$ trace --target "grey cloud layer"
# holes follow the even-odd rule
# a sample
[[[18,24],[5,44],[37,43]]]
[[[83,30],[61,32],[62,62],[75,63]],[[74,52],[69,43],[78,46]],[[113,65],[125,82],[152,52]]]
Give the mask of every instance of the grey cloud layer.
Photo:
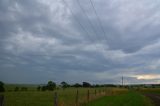
[[[0,0],[0,50],[1,48],[0,57],[0,79],[7,82],[30,83],[43,83],[48,80],[54,80],[59,81],[66,80],[72,82],[80,82],[85,80],[96,83],[117,83],[122,75],[125,75],[128,83],[147,82],[143,80],[138,81],[135,76],[140,74],[160,74],[159,70],[160,60],[159,52],[160,44],[160,29],[159,31],[160,23],[160,10],[159,6],[160,2],[156,0],[136,0],[132,1],[124,0],[92,0],[95,5],[95,8],[102,23],[103,28],[105,31],[105,35],[100,27],[89,0],[79,0],[89,18],[93,25],[92,28],[84,12],[79,6],[76,0],[65,0],[69,7],[61,0],[25,0]],[[82,28],[77,21],[79,21],[83,26]],[[155,82],[155,80],[151,80],[148,82]],[[82,30],[84,26],[85,30]],[[76,78],[76,80],[71,80]]]

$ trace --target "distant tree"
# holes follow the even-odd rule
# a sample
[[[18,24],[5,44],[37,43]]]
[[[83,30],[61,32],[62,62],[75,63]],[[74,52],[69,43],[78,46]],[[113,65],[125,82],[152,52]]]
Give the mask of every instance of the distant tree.
[[[41,86],[38,86],[37,89],[37,91],[40,91],[41,90]]]
[[[56,87],[56,83],[52,81],[48,81],[48,83],[46,87],[48,88],[46,89],[51,91],[55,89]]]
[[[118,87],[116,85],[112,84],[104,84],[103,87]]]
[[[91,84],[87,82],[83,82],[83,87],[91,87]]]
[[[1,80],[0,82],[0,92],[4,92],[5,91],[4,84]]]
[[[42,91],[46,91],[47,89],[47,87],[46,86],[42,86],[41,89]]]
[[[82,85],[78,83],[77,83],[72,86],[77,88],[79,87],[82,87]]]
[[[17,92],[15,91],[19,91],[19,87],[15,87],[14,91]]]
[[[61,81],[62,88],[64,89],[70,86],[69,84],[63,81],[62,83]]]
[[[26,87],[21,87],[21,91],[27,91],[29,89]]]
[[[100,87],[100,85],[98,84],[96,84],[95,87]]]
[[[154,84],[151,85],[152,88],[156,88],[156,85]]]

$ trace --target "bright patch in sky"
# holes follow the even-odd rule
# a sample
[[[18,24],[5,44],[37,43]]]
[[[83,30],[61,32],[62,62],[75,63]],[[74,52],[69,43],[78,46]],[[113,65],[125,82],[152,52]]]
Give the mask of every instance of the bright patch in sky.
[[[142,80],[147,80],[156,79],[160,79],[160,75],[139,75],[138,74],[137,79]]]

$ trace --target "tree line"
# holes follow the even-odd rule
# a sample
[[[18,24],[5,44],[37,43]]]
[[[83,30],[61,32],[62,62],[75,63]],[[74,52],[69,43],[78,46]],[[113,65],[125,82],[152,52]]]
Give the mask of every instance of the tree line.
[[[59,84],[61,85],[56,85],[56,83],[52,81],[47,81],[49,82],[45,85],[41,85],[40,87],[40,84],[37,88],[38,91],[46,91],[47,90],[52,91],[56,89],[58,87],[59,87],[63,89],[70,87],[76,87],[74,88],[83,87],[85,88],[86,87],[92,87],[90,88],[99,87],[118,87],[116,85],[110,84],[93,84],[93,85],[88,82],[82,82],[82,84],[78,83],[72,84],[68,84],[68,83],[64,81]]]
[[[70,87],[76,87],[74,88],[83,87],[116,87],[116,85],[110,84],[91,84],[88,82],[84,82],[80,83],[70,84],[64,81],[61,82],[59,86],[59,83],[58,85],[53,81],[48,81],[48,83],[43,85],[38,85],[37,87],[37,91],[48,91],[46,90],[51,91],[52,91],[56,89],[62,88],[63,89]],[[28,91],[28,88],[26,87],[18,87],[18,86],[14,88],[14,91]],[[0,83],[0,92],[5,92],[4,84],[1,80]]]
[[[117,85],[109,84],[91,84],[88,82],[84,82],[80,83],[70,84],[64,81],[63,80],[60,84],[56,84],[56,83],[52,81],[48,81],[48,83],[47,84],[39,85],[37,87],[37,91],[48,91],[46,90],[51,91],[52,91],[56,89],[62,88],[63,89],[70,87],[76,87],[74,88],[85,87],[83,88],[88,87],[92,87],[90,88],[99,87],[117,87]],[[16,86],[14,89],[15,93],[17,91],[28,91],[28,88],[26,87],[20,87]],[[1,80],[0,82],[0,92],[4,92],[5,91],[4,84]]]

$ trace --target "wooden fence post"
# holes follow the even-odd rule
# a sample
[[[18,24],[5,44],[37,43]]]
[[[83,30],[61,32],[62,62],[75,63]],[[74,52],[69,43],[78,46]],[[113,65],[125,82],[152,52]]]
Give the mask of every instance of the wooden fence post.
[[[56,91],[54,94],[54,106],[58,106],[58,96]]]
[[[99,95],[101,95],[101,90],[99,90]]]
[[[76,106],[78,106],[78,105],[79,93],[77,89],[76,96]]]
[[[90,93],[88,89],[87,96],[87,102],[89,102],[90,97]]]
[[[0,95],[0,106],[4,106],[4,95]]]

